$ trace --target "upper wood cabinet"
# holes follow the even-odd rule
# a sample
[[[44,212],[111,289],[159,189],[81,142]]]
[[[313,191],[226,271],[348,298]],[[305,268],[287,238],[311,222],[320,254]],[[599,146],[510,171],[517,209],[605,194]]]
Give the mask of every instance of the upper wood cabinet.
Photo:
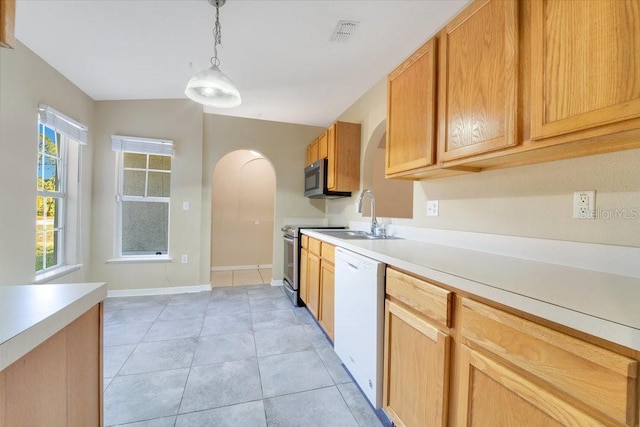
[[[436,144],[436,59],[437,39],[433,38],[427,42],[388,76],[387,93],[387,111],[386,156],[385,175],[390,178],[404,175],[404,173],[436,164],[435,152]]]
[[[309,165],[313,163],[319,159],[319,139],[317,139],[307,146],[306,153],[306,165]]]
[[[561,1],[540,0],[531,2],[532,100],[531,139],[540,139],[617,123],[640,117],[640,3],[636,0],[619,0]]]
[[[318,154],[317,158],[320,159],[327,158],[328,156],[328,137],[327,135],[329,131],[327,130],[320,135],[317,141],[318,141]]]
[[[350,123],[338,121],[334,123],[307,147],[307,164],[311,164],[317,160],[328,158],[327,183],[327,189],[333,191],[359,191],[360,180],[360,162],[361,124]]]
[[[440,33],[438,109],[438,126],[439,160],[444,162],[502,149],[519,144],[517,104],[518,84],[518,1],[484,0],[475,2],[452,20]]]
[[[15,47],[15,0],[0,0],[0,47],[11,48]]]

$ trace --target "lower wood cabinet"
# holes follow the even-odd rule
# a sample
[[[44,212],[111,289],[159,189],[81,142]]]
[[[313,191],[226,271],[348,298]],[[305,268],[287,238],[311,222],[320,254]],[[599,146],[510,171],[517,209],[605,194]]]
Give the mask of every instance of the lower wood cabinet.
[[[516,406],[528,407],[527,425],[596,425],[638,425],[638,361],[520,317],[469,299],[464,298],[461,305],[460,320],[461,339],[459,367],[461,372],[459,394],[459,419],[473,419],[477,417],[495,417],[497,410],[509,412],[501,415],[506,422],[516,417]]]
[[[332,341],[334,338],[334,315],[335,297],[335,269],[334,264],[322,258],[320,269],[320,280],[321,298],[319,322]]]
[[[450,316],[451,293],[428,282],[387,267],[386,276],[385,326],[384,344],[383,407],[396,425],[411,427],[443,426],[447,424],[448,393],[449,387],[450,341],[448,325]]]
[[[308,309],[315,318],[318,319],[320,311],[320,257],[310,251],[309,250],[307,264],[307,295],[304,301]]]
[[[472,295],[458,295],[426,280],[387,267],[386,286],[383,408],[397,426],[544,426],[638,426],[640,399],[639,363],[640,353],[582,334],[573,334],[570,330],[510,309],[476,301]]]
[[[578,426],[598,426],[604,424],[551,393],[543,387],[533,382],[492,356],[483,354],[463,345],[459,351],[459,367],[460,371],[459,388],[459,401],[457,417],[460,425],[499,426],[536,426],[545,427],[569,425]]]
[[[308,250],[304,247],[302,247],[301,250],[299,262],[299,295],[301,300],[306,302],[308,299]]]
[[[446,426],[447,395],[448,391],[449,337],[430,324],[426,318],[417,315],[399,304],[387,300],[385,306],[385,330],[383,407],[397,426]]]
[[[301,277],[300,294],[308,309],[331,339],[334,340],[334,321],[335,267],[335,247],[331,245],[314,238],[308,238],[308,250],[303,247],[301,251],[300,271]]]
[[[68,426],[72,427],[103,426],[102,404],[102,305],[98,304],[40,345],[0,372],[0,427],[27,426]]]

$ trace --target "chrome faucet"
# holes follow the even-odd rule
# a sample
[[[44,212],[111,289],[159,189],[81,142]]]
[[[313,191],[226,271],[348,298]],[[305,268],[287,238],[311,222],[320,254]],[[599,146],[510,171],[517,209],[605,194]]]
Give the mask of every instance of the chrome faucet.
[[[383,230],[378,224],[376,219],[375,210],[375,199],[373,194],[371,190],[365,189],[361,194],[359,198],[358,205],[358,213],[362,213],[362,204],[365,194],[369,196],[370,200],[371,225],[371,234],[375,236],[381,235]]]

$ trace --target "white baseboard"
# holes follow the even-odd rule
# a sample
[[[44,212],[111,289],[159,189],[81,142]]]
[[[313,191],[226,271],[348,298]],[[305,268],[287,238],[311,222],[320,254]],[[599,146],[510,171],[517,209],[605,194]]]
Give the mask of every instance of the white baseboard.
[[[272,279],[271,282],[271,286],[283,286],[283,280],[278,280]]]
[[[161,295],[171,294],[190,293],[209,291],[211,290],[211,284],[204,284],[202,285],[185,286],[162,288],[132,289],[118,290],[108,290],[107,297],[119,297],[138,296]]]
[[[272,264],[260,264],[256,265],[252,265],[230,266],[219,266],[211,267],[211,271],[218,271],[241,270],[248,270],[263,269],[272,268]]]

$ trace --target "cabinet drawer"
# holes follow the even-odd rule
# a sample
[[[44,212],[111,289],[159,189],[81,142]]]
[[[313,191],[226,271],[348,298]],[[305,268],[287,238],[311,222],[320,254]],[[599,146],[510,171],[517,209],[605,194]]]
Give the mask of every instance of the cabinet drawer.
[[[302,235],[301,240],[301,247],[304,248],[308,248],[308,241],[309,239],[307,235]]]
[[[322,242],[321,247],[321,257],[325,260],[327,261],[335,264],[335,246],[324,242]]]
[[[637,408],[637,362],[621,355],[535,323],[465,298],[462,303],[461,322],[461,332],[471,345],[485,349],[541,380],[546,388],[558,391],[575,399],[599,411],[619,423],[634,425]]]
[[[417,311],[423,314],[429,318],[449,327],[451,326],[451,309],[452,293],[428,282],[388,268],[386,282],[386,294],[395,298]]]
[[[314,238],[309,238],[308,241],[308,248],[309,252],[320,257],[321,255],[321,241]]]

